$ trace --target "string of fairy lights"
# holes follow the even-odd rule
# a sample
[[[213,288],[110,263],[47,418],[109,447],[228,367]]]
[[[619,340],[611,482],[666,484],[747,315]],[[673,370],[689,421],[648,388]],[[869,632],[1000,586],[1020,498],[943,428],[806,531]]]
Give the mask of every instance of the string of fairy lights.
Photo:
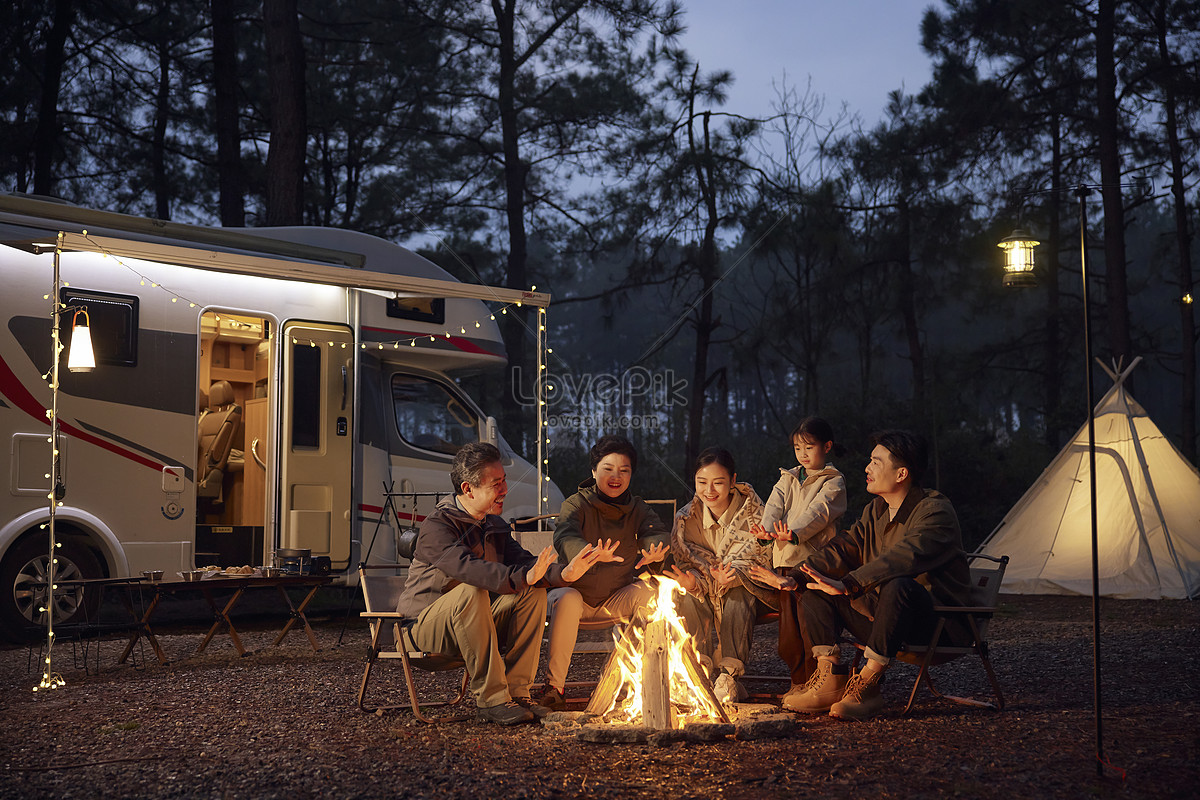
[[[61,315],[67,310],[60,300],[60,290],[63,285],[60,274],[60,262],[63,233],[59,232],[53,258],[53,278],[52,291],[43,298],[51,300],[51,335],[53,362],[47,374],[50,381],[51,395],[51,407],[45,411],[51,428],[48,440],[51,452],[51,471],[45,475],[49,482],[48,498],[49,502],[48,522],[39,527],[48,531],[48,550],[46,581],[45,606],[39,608],[39,613],[46,614],[47,626],[47,645],[41,682],[33,687],[33,691],[62,688],[66,683],[60,674],[54,672],[52,662],[55,639],[54,624],[54,593],[58,587],[56,583],[57,550],[61,545],[56,540],[55,522],[57,508],[63,504],[57,495],[59,479],[59,430],[58,407],[59,373],[62,349],[60,334]]]
[[[53,671],[52,661],[55,638],[53,627],[53,597],[59,587],[55,582],[56,550],[62,543],[55,541],[54,521],[56,509],[63,503],[56,495],[59,459],[57,402],[59,385],[58,370],[63,346],[60,339],[60,317],[68,308],[59,299],[60,290],[71,285],[62,279],[59,270],[64,234],[60,231],[54,250],[54,283],[52,291],[42,298],[51,301],[53,359],[50,369],[40,377],[48,383],[52,397],[51,408],[45,411],[51,426],[50,442],[52,454],[51,472],[44,476],[51,481],[49,522],[41,525],[41,530],[49,529],[50,543],[47,583],[46,604],[38,612],[47,614],[47,648],[41,682],[33,688],[33,692],[64,687],[65,682],[61,675]],[[535,335],[537,367],[535,389],[538,434],[536,462],[542,467],[537,472],[538,515],[542,514],[549,499],[545,492],[548,483],[549,421],[546,417],[546,392],[554,388],[548,385],[546,355],[554,352],[546,346],[546,309],[539,306]],[[111,260],[131,273],[142,287],[148,286],[169,296],[171,304],[184,303],[195,309],[200,303],[169,287],[137,268],[93,238],[85,228],[81,234],[99,253],[102,258]],[[361,349],[398,350],[402,347],[414,348],[426,338],[431,343],[454,340],[452,330],[446,327],[441,334],[431,333],[414,334],[391,340],[359,343]],[[291,344],[347,348],[347,343],[292,336]],[[511,309],[523,307],[518,299],[488,313],[487,320],[495,322],[498,316],[507,316]],[[481,329],[483,317],[457,325],[460,335],[466,335],[469,329]],[[219,323],[222,317],[215,315]]]

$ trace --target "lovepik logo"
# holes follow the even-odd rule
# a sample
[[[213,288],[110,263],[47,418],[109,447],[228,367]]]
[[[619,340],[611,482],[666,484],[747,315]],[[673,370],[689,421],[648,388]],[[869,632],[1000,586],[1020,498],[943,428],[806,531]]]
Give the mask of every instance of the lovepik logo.
[[[545,399],[547,407],[560,406],[570,409],[588,409],[617,407],[628,408],[635,406],[657,410],[665,410],[677,406],[686,406],[688,381],[677,377],[671,369],[654,372],[638,365],[619,374],[609,373],[548,373],[545,382]],[[537,401],[518,367],[513,370],[512,385],[514,396],[521,405],[533,406]]]

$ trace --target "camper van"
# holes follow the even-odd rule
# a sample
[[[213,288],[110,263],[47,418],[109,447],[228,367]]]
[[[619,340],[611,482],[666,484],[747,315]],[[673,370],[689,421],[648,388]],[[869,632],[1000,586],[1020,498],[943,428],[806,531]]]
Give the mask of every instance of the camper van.
[[[419,523],[450,486],[448,466],[459,447],[476,440],[493,441],[505,455],[509,486],[505,515],[531,517],[562,502],[560,491],[505,443],[494,422],[459,386],[459,377],[502,368],[507,361],[495,318],[516,303],[544,307],[547,295],[459,283],[437,266],[402,247],[362,233],[325,228],[225,229],[167,223],[26,197],[0,196],[0,314],[0,432],[9,448],[9,485],[0,498],[0,630],[15,637],[43,624],[48,548],[50,474],[58,474],[55,525],[59,579],[137,576],[144,570],[163,570],[167,576],[198,568],[269,564],[280,549],[304,550],[339,581],[352,582],[360,561],[392,562],[402,528]],[[58,314],[62,349],[57,407],[61,433],[57,469],[52,472],[47,409],[51,408],[52,326],[56,268],[60,277]],[[55,622],[82,614],[93,595],[69,583],[53,597]],[[72,373],[63,362],[85,323],[92,342],[95,369]]]

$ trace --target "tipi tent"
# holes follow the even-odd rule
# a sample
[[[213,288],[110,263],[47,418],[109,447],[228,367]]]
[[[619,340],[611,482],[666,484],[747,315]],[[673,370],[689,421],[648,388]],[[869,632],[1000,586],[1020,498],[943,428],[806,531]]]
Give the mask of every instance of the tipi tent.
[[[1200,474],[1163,435],[1141,406],[1127,392],[1122,383],[1137,361],[1119,375],[1110,371],[1115,383],[1098,403],[1095,414],[1099,586],[1102,596],[1127,599],[1192,598],[1200,597]],[[1002,591],[1020,594],[1092,594],[1092,569],[1088,440],[1086,424],[1057,456],[980,547],[981,553],[1010,556]]]

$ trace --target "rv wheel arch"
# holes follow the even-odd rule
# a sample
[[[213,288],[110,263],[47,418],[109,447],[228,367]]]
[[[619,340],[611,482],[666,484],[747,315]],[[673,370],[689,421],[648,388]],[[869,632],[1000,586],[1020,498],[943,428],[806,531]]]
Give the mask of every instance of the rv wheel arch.
[[[48,569],[49,555],[48,534],[39,528],[29,531],[14,542],[0,562],[0,631],[6,639],[17,641],[35,640],[45,632],[45,613],[38,610],[44,608],[48,593],[44,584]],[[85,533],[65,524],[55,535],[61,545],[56,555],[56,577],[65,580],[105,577],[104,562]],[[99,604],[99,591],[75,586],[55,593],[54,620],[61,625],[94,618]]]

